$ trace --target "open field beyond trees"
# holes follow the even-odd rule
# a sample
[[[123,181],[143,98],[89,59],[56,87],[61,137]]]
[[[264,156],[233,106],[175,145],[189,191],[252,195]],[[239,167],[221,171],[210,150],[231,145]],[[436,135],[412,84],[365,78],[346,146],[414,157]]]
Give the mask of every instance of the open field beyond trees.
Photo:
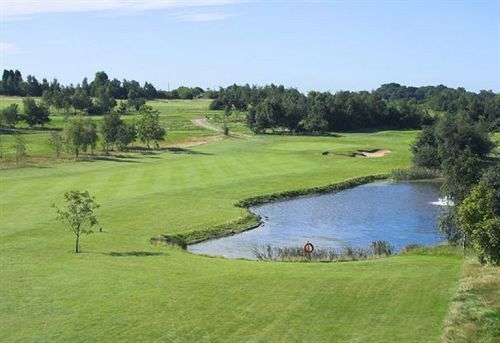
[[[236,201],[263,194],[325,185],[356,177],[384,173],[411,165],[409,146],[418,131],[383,131],[371,133],[342,133],[337,137],[315,136],[279,136],[269,135],[226,137],[206,144],[189,146],[190,141],[221,134],[194,125],[191,120],[207,115],[208,101],[155,101],[150,104],[160,110],[161,120],[168,126],[167,140],[157,152],[139,151],[107,159],[82,159],[74,162],[67,156],[63,163],[27,163],[21,168],[0,169],[0,270],[0,341],[251,341],[439,342],[443,334],[446,316],[463,274],[463,259],[446,247],[433,249],[434,253],[417,253],[364,261],[337,263],[293,263],[232,260],[193,255],[179,249],[149,243],[151,237],[199,230],[235,220],[244,215],[246,210],[233,206]],[[52,203],[62,204],[64,191],[88,190],[101,206],[97,213],[104,231],[82,238],[82,254],[73,254],[73,235],[56,220]],[[44,144],[48,131],[30,131],[27,135],[28,156],[55,160],[54,153]],[[355,158],[340,155],[348,151],[386,149],[392,152],[380,158]],[[55,116],[49,128],[61,128],[63,116]],[[18,100],[3,98],[0,105]],[[323,156],[324,150],[339,154]]]

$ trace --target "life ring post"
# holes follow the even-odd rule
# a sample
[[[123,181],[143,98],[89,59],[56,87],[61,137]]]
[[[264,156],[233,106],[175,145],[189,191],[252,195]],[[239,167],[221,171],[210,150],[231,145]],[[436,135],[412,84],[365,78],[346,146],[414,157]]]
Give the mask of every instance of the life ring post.
[[[314,251],[314,245],[308,241],[307,241],[303,249],[304,251],[307,255],[309,259],[310,261],[311,259],[311,255]]]

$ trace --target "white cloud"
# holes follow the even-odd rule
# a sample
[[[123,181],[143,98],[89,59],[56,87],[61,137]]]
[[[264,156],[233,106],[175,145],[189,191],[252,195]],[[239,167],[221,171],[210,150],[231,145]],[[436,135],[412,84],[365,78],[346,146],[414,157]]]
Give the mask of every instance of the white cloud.
[[[231,14],[219,12],[205,12],[203,13],[187,13],[179,14],[176,16],[179,20],[183,21],[192,22],[207,22],[224,20],[225,19],[234,16]]]
[[[10,19],[25,18],[33,15],[47,13],[82,12],[132,12],[154,10],[177,8],[192,8],[199,7],[218,6],[232,4],[243,1],[235,0],[0,0],[1,18]],[[211,18],[217,18],[216,13],[211,13]],[[210,18],[210,13],[205,13],[206,18]],[[198,18],[203,18],[203,14],[198,14]],[[219,19],[210,19],[213,20],[221,20]],[[219,17],[223,15],[219,14]]]

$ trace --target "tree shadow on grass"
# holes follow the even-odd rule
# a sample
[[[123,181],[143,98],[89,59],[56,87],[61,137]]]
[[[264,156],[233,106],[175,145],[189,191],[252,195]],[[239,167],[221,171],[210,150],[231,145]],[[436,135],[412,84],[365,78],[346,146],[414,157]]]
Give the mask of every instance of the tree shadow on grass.
[[[154,256],[167,255],[166,253],[162,252],[155,252],[135,251],[132,251],[128,252],[116,252],[104,253],[107,255],[115,257],[143,257]]]
[[[143,156],[148,156],[148,158],[162,158],[158,155],[164,152],[169,152],[175,154],[199,155],[213,155],[215,154],[202,152],[195,150],[179,147],[163,147],[155,149],[147,150],[142,148],[130,147],[128,150],[139,154]]]
[[[84,159],[78,160],[81,162],[88,162],[107,161],[111,162],[128,163],[140,163],[140,161],[131,160],[131,158],[127,157],[100,156],[95,156],[93,157],[89,157]]]
[[[331,132],[295,132],[295,133],[284,131],[276,131],[274,132],[264,132],[260,133],[261,135],[274,136],[296,136],[301,137],[299,136],[310,137],[333,137],[337,138],[339,137],[343,137],[342,135],[337,133]]]
[[[33,134],[43,132],[57,132],[62,131],[62,128],[46,128],[48,127],[40,128],[18,128],[0,127],[0,134],[4,135],[27,134]]]
[[[168,148],[163,148],[160,150],[170,152],[176,154],[180,154],[199,155],[214,155],[211,153],[207,153],[194,150],[177,147],[166,147]]]

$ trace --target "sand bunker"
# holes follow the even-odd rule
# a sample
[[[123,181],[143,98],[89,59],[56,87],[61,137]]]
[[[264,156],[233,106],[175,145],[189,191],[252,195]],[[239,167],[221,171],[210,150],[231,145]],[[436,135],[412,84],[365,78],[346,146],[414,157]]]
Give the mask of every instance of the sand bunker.
[[[364,151],[358,150],[359,154],[360,154],[365,157],[371,158],[378,157],[382,157],[391,152],[390,150],[382,149],[378,149],[380,150]]]
[[[376,149],[372,150],[358,150],[354,152],[342,153],[338,153],[326,151],[321,154],[324,155],[330,155],[330,154],[338,156],[353,157],[364,157],[371,158],[382,157],[391,152],[390,150],[384,149]]]

